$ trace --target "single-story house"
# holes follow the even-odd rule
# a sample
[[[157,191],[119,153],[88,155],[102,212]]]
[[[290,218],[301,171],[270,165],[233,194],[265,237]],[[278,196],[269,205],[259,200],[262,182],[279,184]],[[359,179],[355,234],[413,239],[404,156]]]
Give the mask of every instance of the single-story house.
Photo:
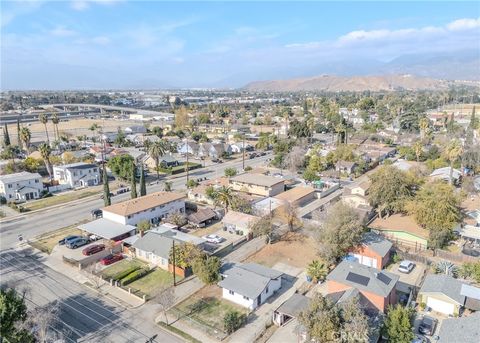
[[[222,293],[224,298],[252,310],[256,309],[281,288],[282,284],[282,272],[254,263],[248,263],[244,264],[235,264],[230,268],[222,272],[223,280],[217,284],[223,289]]]
[[[349,175],[353,174],[357,165],[356,162],[342,161],[338,161],[335,165],[335,169],[337,172],[344,173],[348,175]]]
[[[449,181],[450,177],[451,167],[444,167],[435,170],[429,175],[430,179],[435,180]],[[453,183],[458,183],[461,178],[462,174],[460,170],[454,168],[452,172],[452,175]]]
[[[364,181],[360,183],[359,184],[355,183],[344,187],[344,195],[350,194],[355,195],[359,195],[364,197],[368,195],[368,190],[372,182],[368,181]]]
[[[190,214],[187,218],[187,219],[189,223],[198,227],[204,227],[217,217],[217,213],[210,208],[204,208],[198,210],[194,213]]]
[[[179,165],[179,161],[172,155],[170,154],[166,154],[160,157],[159,158],[159,166],[162,168],[174,167]],[[155,170],[156,166],[155,161],[153,158],[148,155],[143,159],[143,163],[147,166],[147,168],[151,170]]]
[[[191,142],[185,143],[187,142],[183,142],[179,144],[177,149],[179,154],[186,155],[188,152],[188,154],[193,155],[198,155],[199,149],[199,144],[197,143]]]
[[[307,309],[311,300],[303,294],[294,293],[291,297],[281,304],[278,308],[274,310],[272,319],[273,323],[278,326],[282,326],[291,320],[297,318],[301,312]]]
[[[373,230],[384,235],[393,242],[399,243],[408,247],[422,250],[427,248],[427,244],[429,235],[427,230],[422,228],[417,224],[412,216],[400,214],[395,214],[385,218],[377,218],[368,226]]]
[[[311,187],[298,186],[279,194],[274,196],[274,198],[283,202],[287,202],[294,206],[303,206],[308,203],[314,200],[316,197],[315,189]]]
[[[284,180],[280,178],[258,174],[244,173],[231,178],[230,181],[230,185],[233,190],[267,197],[276,195],[284,191]]]
[[[274,197],[268,197],[266,198],[260,199],[259,201],[255,202],[252,206],[254,214],[261,217],[267,215],[268,215],[273,212],[284,204],[284,202]]]
[[[467,343],[480,342],[480,311],[467,317],[453,318],[444,319],[438,333],[438,339],[437,343]]]
[[[132,225],[127,225],[119,223],[104,218],[100,218],[95,220],[88,223],[82,224],[78,226],[80,229],[96,236],[101,237],[105,239],[117,241],[134,235],[136,231],[136,227]]]
[[[480,289],[469,285],[459,280],[445,274],[429,274],[426,278],[418,294],[419,302],[424,303],[434,311],[447,315],[459,315],[461,307],[466,307],[474,310],[480,307]]]
[[[250,228],[252,224],[260,219],[258,217],[240,212],[229,210],[225,215],[222,220],[222,224],[227,231],[232,232],[239,232],[243,235],[249,234]]]
[[[375,268],[366,266],[356,262],[344,260],[327,276],[327,284],[328,294],[348,291],[352,289],[357,289],[362,297],[369,302],[372,308],[384,313],[388,305],[394,305],[397,301],[395,287],[399,279],[399,276],[389,272]]]
[[[197,186],[193,188],[188,191],[188,198],[193,201],[213,205],[215,204],[214,199],[208,197],[206,191],[208,187],[213,187],[214,189],[218,189],[223,186],[228,186],[230,180],[226,177],[220,177],[215,179],[202,182]]]
[[[390,257],[390,252],[393,245],[390,241],[380,235],[373,232],[369,232],[364,235],[362,242],[358,247],[354,249],[348,254],[350,258],[361,264],[371,267],[374,267],[381,270],[388,264]]]

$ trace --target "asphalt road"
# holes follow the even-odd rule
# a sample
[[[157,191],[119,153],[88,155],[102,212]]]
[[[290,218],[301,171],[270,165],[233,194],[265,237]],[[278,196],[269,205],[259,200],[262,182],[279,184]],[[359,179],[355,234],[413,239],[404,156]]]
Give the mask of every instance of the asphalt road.
[[[103,201],[98,194],[100,198],[87,200],[74,204],[66,205],[62,207],[23,215],[15,218],[3,220],[0,224],[0,250],[11,248],[16,246],[18,242],[18,235],[21,234],[25,240],[30,239],[43,233],[78,223],[79,221],[91,218],[90,213],[94,209],[103,207]],[[242,168],[242,160],[236,160],[217,164],[196,170],[190,172],[190,178],[196,179],[206,177],[210,179],[224,175],[224,169],[228,167],[233,167],[239,170]],[[252,159],[245,159],[245,166],[251,166],[253,167],[265,164],[265,161],[272,156],[268,155]],[[174,190],[185,189],[186,177],[182,176],[175,178],[169,177]],[[147,192],[152,193],[163,189],[163,183],[161,179],[159,184],[151,185],[147,185]],[[124,194],[112,197],[112,203],[120,202],[130,198],[130,192]]]
[[[31,309],[52,304],[58,304],[58,319],[50,323],[49,331],[66,342],[147,342],[150,338],[155,337],[151,342],[167,342],[178,343],[184,341],[156,326],[151,315],[140,310],[129,310],[118,305],[65,276],[47,267],[42,263],[41,258],[31,250],[16,251],[10,249],[0,252],[0,278],[2,284],[9,284],[18,290],[27,289],[26,298],[27,306]]]

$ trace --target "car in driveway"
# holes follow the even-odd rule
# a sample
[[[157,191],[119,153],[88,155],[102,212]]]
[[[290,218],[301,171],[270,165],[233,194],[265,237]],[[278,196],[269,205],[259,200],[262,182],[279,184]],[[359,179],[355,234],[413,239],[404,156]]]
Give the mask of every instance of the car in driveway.
[[[428,316],[424,316],[420,324],[418,329],[421,334],[432,336],[435,331],[436,326],[438,321],[434,318]]]
[[[211,243],[218,244],[222,242],[223,242],[224,238],[223,238],[219,236],[214,234],[210,234],[210,235],[203,236],[202,238],[206,240],[207,242]]]
[[[82,254],[86,256],[89,256],[104,250],[105,249],[105,245],[103,244],[94,244],[82,250]]]
[[[64,245],[78,238],[82,238],[82,236],[76,235],[70,235],[58,241],[59,246],[60,245]]]
[[[401,262],[398,268],[398,271],[404,273],[408,274],[409,273],[414,269],[415,265],[412,261],[405,260]]]
[[[109,265],[119,261],[123,259],[123,255],[119,254],[113,255],[115,254],[110,254],[100,260],[100,263],[103,265]]]
[[[66,243],[66,247],[70,249],[75,249],[79,247],[83,246],[89,243],[90,243],[89,239],[84,237],[81,237],[74,239]]]
[[[419,335],[415,335],[414,339],[410,342],[413,343],[430,343],[430,342],[426,337]]]

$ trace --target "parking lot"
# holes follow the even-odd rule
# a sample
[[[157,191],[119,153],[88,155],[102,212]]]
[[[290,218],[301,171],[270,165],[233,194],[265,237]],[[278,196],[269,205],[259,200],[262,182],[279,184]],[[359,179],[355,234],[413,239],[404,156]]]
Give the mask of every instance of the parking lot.
[[[93,245],[98,244],[105,244],[105,240],[101,239],[100,240],[92,242],[86,245],[73,249],[66,247],[66,245],[59,245],[54,248],[56,254],[60,256],[78,261],[80,261],[86,257],[82,253],[83,249],[84,249]]]

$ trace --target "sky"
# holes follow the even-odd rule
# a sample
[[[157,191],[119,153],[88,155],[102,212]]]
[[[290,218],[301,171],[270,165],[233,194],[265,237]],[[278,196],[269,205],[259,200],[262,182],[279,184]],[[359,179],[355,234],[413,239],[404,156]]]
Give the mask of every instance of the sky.
[[[110,89],[188,87],[237,87],[249,81],[271,78],[275,79],[310,74],[332,64],[332,73],[338,72],[338,65],[358,65],[358,72],[372,60],[386,62],[405,55],[454,53],[469,50],[480,50],[480,6],[478,2],[272,2],[200,2],[120,1],[111,0],[35,1],[1,1],[1,89]]]

